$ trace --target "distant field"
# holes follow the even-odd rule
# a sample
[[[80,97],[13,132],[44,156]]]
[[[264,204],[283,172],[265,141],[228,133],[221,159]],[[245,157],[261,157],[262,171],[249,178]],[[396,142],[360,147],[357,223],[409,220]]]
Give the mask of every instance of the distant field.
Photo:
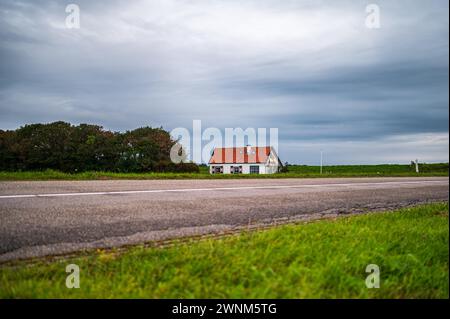
[[[176,243],[171,247],[133,248],[121,253],[99,250],[83,256],[58,261],[18,262],[7,265],[0,265],[0,298],[449,298],[449,250],[448,203],[426,205],[389,212],[339,218],[335,220],[323,220],[308,224],[288,225],[216,239],[192,240],[186,243]],[[80,289],[68,289],[65,285],[66,275],[65,268],[68,263],[76,263],[80,268]],[[368,275],[365,271],[368,264],[377,264],[380,270],[380,289],[368,289],[364,283]]]
[[[124,173],[102,172],[87,172],[72,174],[59,172],[54,170],[38,171],[16,172],[0,172],[0,180],[6,181],[23,180],[91,180],[114,179],[218,179],[222,178],[226,179],[233,178],[286,178],[341,177],[372,177],[377,176],[381,177],[392,176],[404,177],[419,176],[448,176],[449,170],[449,163],[443,163],[439,164],[420,164],[420,174],[416,173],[414,167],[410,165],[350,165],[328,166],[323,167],[323,174],[320,174],[320,166],[310,166],[292,165],[288,167],[289,171],[286,173],[280,173],[269,175],[210,175],[208,172],[208,167],[200,166],[200,173]]]
[[[323,175],[328,176],[402,176],[404,175],[409,176],[432,175],[441,175],[448,176],[448,163],[443,163],[439,164],[423,164],[419,165],[419,174],[417,174],[414,167],[410,165],[387,165],[389,164],[381,165],[341,165],[327,166],[323,167]],[[306,166],[296,165],[294,166],[289,166],[289,174],[297,174],[306,175],[310,174],[317,175],[320,171],[320,166]]]

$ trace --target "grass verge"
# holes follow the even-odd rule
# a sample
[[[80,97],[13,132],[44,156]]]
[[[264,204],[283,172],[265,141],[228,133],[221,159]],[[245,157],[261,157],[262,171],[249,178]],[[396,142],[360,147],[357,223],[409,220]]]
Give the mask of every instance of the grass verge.
[[[0,266],[0,298],[449,298],[449,248],[448,203],[437,203],[389,212],[348,217],[305,224],[280,226],[267,230],[245,233],[235,236],[176,244],[165,248],[153,248],[135,247],[121,254],[100,251],[86,256],[50,262],[40,261],[36,263],[18,262],[14,264]],[[65,285],[66,275],[65,268],[70,262],[80,266],[80,289],[68,289]],[[365,285],[367,264],[376,264],[380,267],[381,287],[377,289],[368,289]]]
[[[320,174],[320,167],[316,166],[307,166],[295,165],[289,166],[289,172],[266,175],[230,175],[210,175],[207,167],[202,166],[199,173],[129,173],[97,172],[93,171],[77,173],[65,173],[53,170],[14,172],[0,172],[0,181],[10,181],[55,180],[99,180],[122,179],[142,180],[161,179],[215,179],[258,178],[306,178],[329,177],[412,177],[449,176],[449,163],[443,163],[441,164],[420,164],[420,173],[416,173],[414,168],[410,165],[349,165],[327,166],[323,168],[323,174]]]

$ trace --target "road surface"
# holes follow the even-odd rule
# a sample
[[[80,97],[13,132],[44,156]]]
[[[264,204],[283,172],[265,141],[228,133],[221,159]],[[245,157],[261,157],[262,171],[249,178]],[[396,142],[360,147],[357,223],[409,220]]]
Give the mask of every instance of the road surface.
[[[17,259],[69,253],[85,249],[114,247],[187,236],[226,232],[244,227],[302,220],[353,213],[394,208],[420,203],[448,200],[449,192],[449,178],[360,178],[312,179],[251,179],[209,180],[85,181],[7,182],[0,182],[0,262]]]

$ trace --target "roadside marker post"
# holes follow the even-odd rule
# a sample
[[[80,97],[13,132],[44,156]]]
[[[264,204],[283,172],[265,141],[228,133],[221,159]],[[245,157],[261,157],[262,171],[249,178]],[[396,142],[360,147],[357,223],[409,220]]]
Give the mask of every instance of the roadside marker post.
[[[323,172],[323,151],[321,151],[320,154],[321,154],[320,161],[320,174],[324,173]]]

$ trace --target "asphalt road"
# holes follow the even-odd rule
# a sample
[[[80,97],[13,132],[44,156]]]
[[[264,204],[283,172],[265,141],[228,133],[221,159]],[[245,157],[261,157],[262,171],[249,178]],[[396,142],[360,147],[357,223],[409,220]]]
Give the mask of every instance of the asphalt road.
[[[0,182],[0,262],[16,259],[68,253],[86,249],[113,247],[187,236],[224,232],[245,227],[317,218],[401,207],[418,203],[448,200],[449,192],[449,178],[358,178],[340,179],[263,179],[241,180],[158,180],[136,181],[68,181],[28,182]]]

